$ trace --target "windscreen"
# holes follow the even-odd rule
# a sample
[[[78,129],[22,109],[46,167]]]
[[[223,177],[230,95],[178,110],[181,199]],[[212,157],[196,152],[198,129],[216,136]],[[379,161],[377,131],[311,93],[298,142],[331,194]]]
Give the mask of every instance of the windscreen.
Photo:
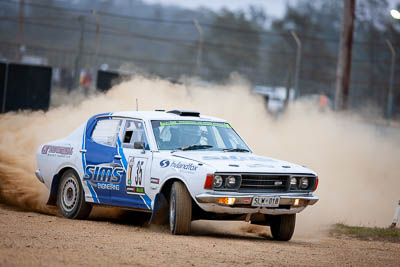
[[[228,123],[222,122],[196,121],[170,120],[158,121],[152,121],[152,126],[157,145],[159,150],[203,150],[248,152],[251,150],[248,147],[232,128]]]

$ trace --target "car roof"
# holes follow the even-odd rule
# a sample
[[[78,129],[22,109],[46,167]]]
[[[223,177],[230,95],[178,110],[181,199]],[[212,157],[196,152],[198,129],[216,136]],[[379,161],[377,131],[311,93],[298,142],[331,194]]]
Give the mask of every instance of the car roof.
[[[200,114],[200,116],[184,116],[173,113],[171,113],[163,111],[122,111],[118,112],[115,112],[111,113],[111,116],[116,116],[136,118],[146,120],[183,120],[206,121],[210,121],[227,122],[226,120],[214,117],[206,116]]]

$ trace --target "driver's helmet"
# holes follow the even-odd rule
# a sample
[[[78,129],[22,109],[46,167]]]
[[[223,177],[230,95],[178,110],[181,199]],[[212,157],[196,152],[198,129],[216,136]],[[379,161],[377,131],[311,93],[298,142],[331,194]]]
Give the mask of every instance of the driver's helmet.
[[[194,145],[199,144],[199,143],[201,136],[201,131],[199,126],[195,125],[182,125],[181,127],[180,125],[180,130],[181,142],[183,146],[190,145]]]

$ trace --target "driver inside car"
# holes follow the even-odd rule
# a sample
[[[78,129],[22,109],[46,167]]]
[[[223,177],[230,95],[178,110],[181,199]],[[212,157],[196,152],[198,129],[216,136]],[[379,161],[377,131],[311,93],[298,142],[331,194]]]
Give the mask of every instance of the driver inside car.
[[[199,126],[189,125],[183,125],[178,128],[172,128],[170,129],[171,137],[170,146],[176,148],[180,148],[184,146],[196,145],[200,144],[201,132]]]

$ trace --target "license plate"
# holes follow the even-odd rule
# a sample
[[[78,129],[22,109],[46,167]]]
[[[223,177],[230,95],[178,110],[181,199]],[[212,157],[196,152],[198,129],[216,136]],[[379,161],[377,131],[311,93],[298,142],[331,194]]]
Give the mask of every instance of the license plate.
[[[255,197],[254,197],[252,202],[252,206],[263,207],[279,207],[280,197],[272,196],[257,196]]]

